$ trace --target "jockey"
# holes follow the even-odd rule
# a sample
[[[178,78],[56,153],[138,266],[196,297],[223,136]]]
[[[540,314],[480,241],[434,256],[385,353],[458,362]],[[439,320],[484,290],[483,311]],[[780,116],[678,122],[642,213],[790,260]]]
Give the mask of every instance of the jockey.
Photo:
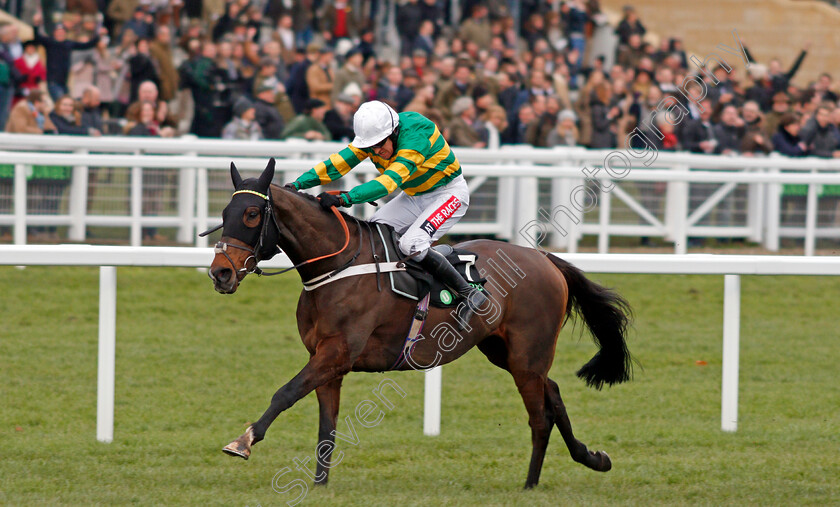
[[[459,306],[459,326],[463,330],[474,310],[488,301],[481,291],[472,288],[442,254],[429,247],[465,215],[469,202],[469,191],[457,159],[435,124],[421,114],[414,112],[397,113],[388,105],[379,101],[371,101],[361,105],[354,117],[355,138],[346,148],[308,171],[287,186],[299,190],[334,181],[340,178],[366,158],[370,158],[381,176],[335,196],[324,191],[318,196],[322,207],[343,206],[375,201],[400,188],[403,192],[377,210],[371,221],[391,225],[400,234],[399,247],[403,254],[413,256],[423,267],[465,299],[467,304]]]

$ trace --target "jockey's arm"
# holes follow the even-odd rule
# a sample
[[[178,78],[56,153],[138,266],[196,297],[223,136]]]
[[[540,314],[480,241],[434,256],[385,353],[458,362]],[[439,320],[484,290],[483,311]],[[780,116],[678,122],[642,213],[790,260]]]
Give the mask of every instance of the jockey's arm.
[[[337,180],[346,174],[354,167],[369,156],[365,152],[356,148],[349,144],[348,147],[332,155],[326,160],[320,163],[296,179],[294,183],[295,187],[299,190],[329,183]]]
[[[374,179],[351,189],[347,194],[342,194],[342,201],[347,205],[371,202],[386,196],[401,186],[417,169],[417,162],[422,163],[424,159],[421,154],[413,150],[399,150],[396,158],[381,175]]]

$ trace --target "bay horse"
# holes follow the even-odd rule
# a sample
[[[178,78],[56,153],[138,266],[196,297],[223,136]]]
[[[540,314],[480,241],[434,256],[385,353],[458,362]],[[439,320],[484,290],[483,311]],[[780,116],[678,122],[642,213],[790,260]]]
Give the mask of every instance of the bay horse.
[[[475,240],[458,245],[479,255],[477,266],[481,272],[488,272],[500,255],[518,274],[515,285],[488,278],[487,288],[496,311],[493,319],[474,316],[466,330],[460,332],[451,324],[456,313],[442,308],[429,308],[426,324],[458,335],[446,346],[429,339],[417,341],[410,353],[411,361],[395,369],[408,370],[417,365],[444,364],[455,360],[475,346],[496,366],[510,372],[527,410],[532,437],[532,450],[525,488],[537,486],[552,427],[556,424],[573,460],[601,473],[611,469],[611,460],[604,451],[591,451],[575,437],[557,384],[547,376],[554,358],[556,341],[565,320],[575,310],[589,329],[600,350],[576,374],[595,389],[629,380],[633,371],[625,337],[632,311],[622,296],[587,279],[579,269],[555,256],[537,250],[489,240]],[[350,276],[301,293],[296,312],[298,331],[311,357],[301,371],[275,393],[267,410],[246,432],[223,449],[226,453],[247,459],[277,416],[315,389],[319,405],[319,442],[330,441],[323,463],[329,465],[334,444],[342,380],[350,371],[381,372],[390,370],[403,351],[404,339],[415,311],[416,302],[393,293],[389,288],[378,290],[377,274]],[[384,252],[372,242],[370,224],[335,210],[324,211],[315,197],[271,184],[275,163],[273,157],[259,177],[243,180],[232,162],[231,176],[235,191],[223,214],[223,231],[209,273],[218,293],[233,294],[242,280],[250,272],[262,273],[256,263],[275,255],[281,249],[287,254],[304,282],[351,264],[368,263]],[[315,484],[327,483],[329,468],[318,459]]]

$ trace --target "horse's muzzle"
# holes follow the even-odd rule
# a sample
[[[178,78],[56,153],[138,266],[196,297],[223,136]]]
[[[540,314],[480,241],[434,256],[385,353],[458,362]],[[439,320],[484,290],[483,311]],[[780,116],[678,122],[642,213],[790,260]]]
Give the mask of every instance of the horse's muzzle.
[[[237,289],[239,280],[233,270],[227,267],[219,267],[213,268],[211,267],[208,271],[208,275],[214,283],[214,287],[217,292],[224,294],[233,294]]]

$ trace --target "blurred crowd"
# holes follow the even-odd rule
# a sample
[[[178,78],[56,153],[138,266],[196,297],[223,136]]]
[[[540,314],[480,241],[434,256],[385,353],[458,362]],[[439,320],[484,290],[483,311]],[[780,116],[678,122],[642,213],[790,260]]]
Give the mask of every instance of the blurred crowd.
[[[828,72],[801,88],[790,84],[807,54],[807,43],[794,61],[753,61],[745,73],[742,67],[700,69],[688,60],[679,37],[663,37],[655,45],[633,7],[624,7],[619,23],[611,25],[596,0],[539,1],[462,0],[454,10],[450,0],[405,0],[398,2],[339,0],[67,0],[60,7],[26,12],[23,2],[8,1],[5,8],[36,28],[33,40],[21,41],[16,25],[0,26],[0,119],[7,132],[158,136],[193,135],[231,139],[304,139],[348,141],[353,137],[352,116],[362,101],[382,99],[399,111],[418,111],[437,123],[452,146],[495,147],[504,144],[622,148],[629,133],[640,128],[658,149],[727,154],[764,154],[774,151],[790,156],[840,157],[840,110],[835,82]],[[676,89],[689,75],[697,75],[708,84],[709,94],[699,105],[689,101]],[[689,114],[674,126],[662,115],[650,115],[663,99],[679,102]],[[384,19],[394,19],[396,38],[381,27]]]

